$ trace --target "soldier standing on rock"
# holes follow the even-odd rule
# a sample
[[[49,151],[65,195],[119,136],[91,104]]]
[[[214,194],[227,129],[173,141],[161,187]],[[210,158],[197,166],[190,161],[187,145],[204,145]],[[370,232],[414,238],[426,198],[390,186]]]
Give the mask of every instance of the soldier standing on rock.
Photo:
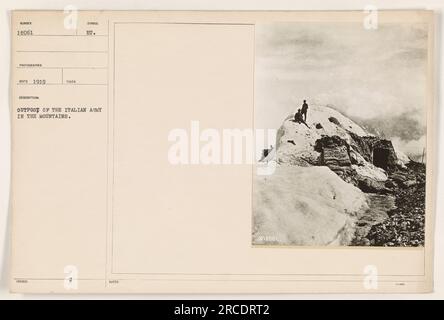
[[[304,117],[304,121],[308,120],[307,119],[308,103],[307,105],[306,100],[303,100],[303,104],[301,109],[303,117]]]
[[[301,109],[298,109],[298,110],[295,115],[293,121],[299,123],[299,124],[303,123],[304,124],[309,128],[310,128],[306,122],[305,122],[303,118]]]

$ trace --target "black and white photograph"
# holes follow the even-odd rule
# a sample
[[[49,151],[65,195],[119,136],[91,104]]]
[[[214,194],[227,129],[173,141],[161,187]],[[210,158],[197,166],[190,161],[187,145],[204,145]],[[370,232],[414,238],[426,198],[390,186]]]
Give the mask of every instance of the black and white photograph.
[[[252,244],[259,246],[349,246],[424,247],[425,231],[425,190],[427,155],[426,142],[426,124],[428,45],[428,33],[427,24],[405,22],[401,23],[380,24],[375,28],[366,28],[362,23],[352,22],[334,23],[324,22],[276,23],[255,25],[255,128],[276,129],[276,141],[264,149],[259,164],[273,164],[275,170],[269,175],[255,175],[253,183],[253,203]]]
[[[242,3],[160,4],[153,3],[90,5],[77,0],[50,6],[42,0],[3,0],[0,30],[7,41],[2,61],[4,97],[0,142],[4,161],[0,161],[0,221],[0,299],[15,299],[173,299],[157,306],[166,318],[218,318],[224,316],[281,318],[296,308],[285,301],[313,299],[443,299],[444,232],[443,167],[442,93],[444,89],[442,57],[444,1],[424,0],[394,5],[385,0],[370,3],[342,0],[315,2],[296,0]]]

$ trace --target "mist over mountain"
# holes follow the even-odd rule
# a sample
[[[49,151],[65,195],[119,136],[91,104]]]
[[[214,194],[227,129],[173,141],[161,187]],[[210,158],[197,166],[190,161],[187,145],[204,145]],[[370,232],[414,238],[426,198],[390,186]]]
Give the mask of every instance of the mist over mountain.
[[[421,155],[425,146],[426,121],[425,116],[427,61],[427,25],[418,23],[392,24],[380,24],[376,30],[365,30],[361,23],[281,23],[256,27],[255,110],[255,123],[258,128],[279,128],[283,117],[300,107],[304,99],[310,105],[331,106],[372,133],[377,133],[390,139],[397,148],[413,158]]]
[[[375,117],[367,119],[355,116],[350,116],[351,119],[362,127],[368,132],[390,140],[398,150],[400,150],[415,161],[421,161],[422,155],[425,147],[426,127],[418,118],[415,112],[410,111],[395,115]],[[341,109],[329,104],[328,106],[340,112],[344,112]]]

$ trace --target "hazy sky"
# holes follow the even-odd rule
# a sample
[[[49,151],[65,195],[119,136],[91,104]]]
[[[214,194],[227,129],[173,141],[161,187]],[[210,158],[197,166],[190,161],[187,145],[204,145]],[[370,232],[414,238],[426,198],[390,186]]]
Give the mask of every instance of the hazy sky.
[[[255,107],[256,127],[265,128],[279,128],[286,116],[300,107],[304,98],[309,104],[330,105],[364,126],[374,128],[389,138],[403,151],[409,154],[420,154],[425,144],[425,88],[427,56],[427,29],[425,24],[380,24],[377,30],[365,30],[361,23],[298,23],[280,24],[256,25]]]

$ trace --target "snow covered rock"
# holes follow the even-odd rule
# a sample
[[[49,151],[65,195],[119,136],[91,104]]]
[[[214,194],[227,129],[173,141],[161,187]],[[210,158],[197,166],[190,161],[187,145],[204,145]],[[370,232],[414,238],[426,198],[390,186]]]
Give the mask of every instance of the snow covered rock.
[[[313,167],[305,167],[281,165],[277,167],[275,173],[269,176],[255,176],[253,192],[253,210],[254,214],[253,235],[253,244],[258,245],[276,244],[285,245],[346,245],[350,243],[354,234],[354,225],[358,212],[368,209],[365,195],[357,187],[345,182],[328,168],[323,166]]]
[[[413,162],[407,165],[409,159],[395,149],[391,141],[368,133],[354,122],[337,111],[329,107],[311,105],[308,110],[307,125],[294,121],[294,114],[289,114],[278,131],[276,147],[265,151],[259,164],[273,164],[274,173],[270,175],[255,175],[253,187],[253,245],[350,245],[359,226],[356,220],[364,214],[370,214],[369,204],[374,205],[369,199],[388,193],[392,194],[402,187],[418,183],[407,169]]]
[[[285,120],[278,132],[276,145],[277,149],[277,162],[297,165],[316,165],[320,153],[314,150],[315,142],[324,135],[333,136],[337,136],[347,141],[351,139],[349,132],[354,133],[359,136],[364,136],[368,135],[360,126],[330,107],[318,106],[310,106],[308,110],[307,123],[310,128],[306,127],[305,125],[294,122],[294,114],[290,114]]]
[[[278,164],[305,166],[327,166],[345,181],[353,184],[366,192],[379,192],[383,193],[387,191],[384,183],[387,179],[387,173],[395,171],[405,163],[405,159],[398,158],[402,153],[395,151],[391,141],[369,134],[362,128],[351,120],[332,108],[323,106],[310,106],[308,113],[307,122],[308,126],[295,122],[292,114],[287,117],[278,132],[275,158]]]

